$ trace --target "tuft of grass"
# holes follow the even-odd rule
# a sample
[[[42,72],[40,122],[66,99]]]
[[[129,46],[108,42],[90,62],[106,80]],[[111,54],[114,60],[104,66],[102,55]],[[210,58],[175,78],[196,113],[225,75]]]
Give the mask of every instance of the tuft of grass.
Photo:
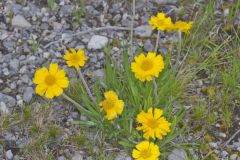
[[[48,9],[49,8],[52,10],[54,10],[56,6],[55,0],[47,0]]]
[[[73,15],[76,19],[78,23],[79,23],[83,22],[80,20],[86,15],[86,11],[85,7],[86,1],[84,0],[75,0],[75,3],[77,7],[75,11],[74,10]]]
[[[170,56],[165,58],[165,69],[157,80],[158,90],[158,97],[153,99],[154,85],[150,82],[142,83],[135,78],[131,70],[130,65],[131,62],[126,50],[122,54],[123,63],[120,67],[112,61],[110,55],[111,47],[109,46],[105,48],[105,68],[104,66],[105,80],[103,81],[96,81],[93,90],[98,105],[102,100],[102,95],[104,91],[113,90],[117,92],[121,99],[124,99],[125,107],[121,117],[116,119],[112,122],[104,119],[104,113],[100,111],[100,107],[89,100],[87,95],[80,81],[75,81],[68,90],[67,94],[76,101],[81,102],[83,106],[87,107],[90,113],[83,113],[90,119],[86,121],[75,121],[76,124],[80,124],[80,127],[89,128],[96,132],[100,135],[101,142],[98,149],[103,150],[105,146],[104,144],[109,142],[113,147],[121,145],[129,154],[136,143],[142,140],[142,134],[135,129],[136,125],[135,120],[134,120],[139,112],[147,109],[152,106],[159,107],[165,111],[164,116],[172,123],[171,128],[172,132],[168,135],[163,140],[157,143],[161,146],[162,157],[166,157],[168,152],[174,147],[169,143],[173,140],[184,130],[184,126],[177,126],[182,120],[184,112],[180,101],[185,83],[178,80],[178,76],[170,66]],[[178,105],[178,108],[173,106]]]
[[[37,51],[39,47],[39,46],[38,42],[34,41],[31,43],[31,49],[33,52],[33,53],[37,52]]]

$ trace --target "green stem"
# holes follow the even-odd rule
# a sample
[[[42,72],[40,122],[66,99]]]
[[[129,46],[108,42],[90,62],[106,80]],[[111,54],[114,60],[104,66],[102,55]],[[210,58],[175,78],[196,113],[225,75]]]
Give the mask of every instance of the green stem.
[[[158,93],[157,92],[158,86],[156,82],[156,79],[154,77],[152,78],[154,89],[154,95],[156,99],[158,97]]]
[[[68,101],[75,105],[78,109],[79,110],[83,110],[85,112],[89,113],[89,111],[82,106],[74,100],[68,96],[64,93],[62,94],[63,98],[64,98]]]
[[[160,31],[158,31],[157,36],[155,47],[155,51],[154,49],[155,53],[157,53],[158,49],[158,47],[160,36]]]
[[[135,7],[136,3],[135,0],[133,0],[132,3],[132,17],[131,22],[131,26],[130,30],[131,28],[130,37],[130,41],[131,49],[130,47],[131,51],[130,52],[132,53],[130,53],[132,57],[133,55],[133,31],[134,25],[135,11]]]
[[[178,30],[178,57],[179,59],[181,53],[181,49],[182,39],[181,32],[182,31]]]
[[[78,73],[80,78],[86,90],[88,95],[92,101],[96,104],[97,104],[95,99],[92,94],[91,91],[86,82],[80,69],[79,68]]]

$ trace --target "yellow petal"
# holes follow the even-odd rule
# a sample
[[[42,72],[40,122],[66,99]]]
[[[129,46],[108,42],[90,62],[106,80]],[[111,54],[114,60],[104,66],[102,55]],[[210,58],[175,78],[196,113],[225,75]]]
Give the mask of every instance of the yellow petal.
[[[57,80],[57,84],[58,86],[63,88],[67,88],[69,84],[69,82],[68,78],[64,77],[66,78],[64,78]]]
[[[49,73],[54,75],[55,74],[58,72],[58,64],[55,63],[51,63],[49,69]]]
[[[52,99],[54,96],[54,92],[53,88],[47,88],[47,89],[45,94],[46,98]]]
[[[66,60],[70,60],[71,56],[69,52],[70,51],[66,51],[65,55],[64,56],[65,61]]]
[[[163,111],[159,109],[156,108],[154,111],[154,118],[157,119],[161,117],[163,113]]]
[[[135,158],[139,158],[140,156],[140,152],[138,150],[134,149],[133,149],[132,153],[132,157]]]
[[[121,114],[123,110],[124,106],[124,102],[122,100],[118,100],[117,104],[116,105],[116,112],[119,114]]]
[[[58,79],[64,78],[66,74],[64,70],[62,69],[61,70],[57,70],[59,71],[56,73],[57,80]]]
[[[76,50],[72,48],[70,48],[70,51],[74,54],[76,54]]]
[[[39,84],[41,85],[37,85],[36,88],[36,93],[42,96],[43,96],[47,89],[47,85],[43,84]]]
[[[63,92],[63,89],[62,88],[57,86],[56,84],[55,86],[53,86],[54,95],[56,96],[60,96]]]
[[[140,143],[135,147],[139,150],[139,151],[147,149],[149,146],[149,142],[148,141],[144,141]]]
[[[48,73],[48,71],[46,67],[41,67],[43,68],[39,69],[35,72],[33,81],[35,84],[39,84],[44,83],[45,79],[45,77]]]

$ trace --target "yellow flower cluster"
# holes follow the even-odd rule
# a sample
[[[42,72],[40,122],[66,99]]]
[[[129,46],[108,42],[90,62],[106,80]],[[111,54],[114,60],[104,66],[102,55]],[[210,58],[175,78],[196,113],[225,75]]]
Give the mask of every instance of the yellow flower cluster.
[[[161,140],[165,135],[170,132],[170,128],[171,124],[161,115],[163,115],[163,111],[157,108],[153,109],[154,108],[150,107],[147,112],[141,111],[137,116],[136,122],[140,124],[136,129],[142,131],[144,133],[143,137],[148,140],[151,138],[155,139],[157,138]],[[136,149],[133,149],[132,154],[133,158],[137,159],[138,160],[157,160],[160,155],[159,147],[155,144],[151,142],[147,141],[144,141],[136,145]]]
[[[37,85],[36,88],[36,93],[49,99],[59,96],[63,93],[63,89],[67,88],[69,84],[69,81],[64,70],[62,69],[58,69],[58,64],[52,63],[51,63],[48,71],[47,67],[43,67],[39,69],[35,72],[33,82]],[[76,52],[76,50],[71,48],[70,51],[72,52],[71,54],[68,50],[64,56],[65,61],[66,59],[67,64],[69,67],[74,66],[77,70],[81,67],[84,66],[86,59],[87,59],[84,54],[84,51],[80,49]]]
[[[165,136],[171,131],[171,125],[163,115],[163,111],[158,108],[147,107],[149,108],[146,112],[142,111],[137,115],[136,120],[137,125],[136,130],[143,132],[143,136],[146,140],[136,145],[132,152],[132,157],[137,160],[157,160],[160,155],[160,150],[156,143],[151,142],[151,140],[160,140]],[[35,73],[33,81],[36,85],[36,93],[47,98],[51,99],[55,97],[59,96],[63,94],[63,89],[66,89],[69,85],[69,81],[64,70],[58,68],[58,64],[51,63],[48,70],[46,67],[39,68]],[[144,53],[142,53],[134,57],[134,62],[131,63],[131,69],[137,79],[143,82],[152,80],[155,78],[157,78],[164,68],[164,61],[162,56],[157,54],[153,52],[148,52],[146,56]],[[104,93],[104,99],[99,103],[100,111],[105,111],[105,118],[108,120],[112,120],[116,118],[123,113],[124,105],[124,101],[120,99],[115,91],[109,90]],[[164,31],[180,31],[185,33],[189,33],[192,26],[192,22],[176,21],[178,22],[173,23],[170,17],[166,17],[164,13],[158,13],[157,16],[152,16],[149,22],[153,29]],[[70,48],[63,57],[69,67],[73,67],[78,70],[85,65],[87,58],[84,53],[84,50],[79,49],[77,52],[74,48]]]
[[[191,20],[190,22],[178,21],[174,23],[172,22],[171,17],[166,17],[164,13],[161,12],[156,15],[158,16],[151,16],[151,17],[149,21],[149,25],[151,25],[153,30],[155,29],[163,31],[169,31],[167,32],[174,31],[178,31],[178,30],[185,33],[189,34],[192,27],[193,22]]]

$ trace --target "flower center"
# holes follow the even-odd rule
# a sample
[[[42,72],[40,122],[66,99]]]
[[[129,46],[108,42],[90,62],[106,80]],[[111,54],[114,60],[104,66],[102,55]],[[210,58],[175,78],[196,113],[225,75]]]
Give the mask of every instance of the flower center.
[[[164,20],[162,19],[158,19],[157,21],[157,25],[160,26],[164,25]]]
[[[156,119],[152,118],[153,119],[149,119],[147,123],[148,126],[152,129],[156,129],[159,125],[158,121]]]
[[[110,100],[112,99],[108,100],[105,100],[104,104],[103,105],[103,106],[105,110],[109,110],[113,108],[115,104],[114,100]]]
[[[45,83],[50,86],[54,84],[55,84],[56,80],[55,76],[54,76],[50,74],[48,75],[47,75],[45,79]]]
[[[71,60],[73,63],[78,64],[80,60],[80,57],[78,55],[74,54],[73,54],[71,58]]]
[[[152,156],[152,154],[150,150],[148,149],[144,149],[143,151],[142,149],[141,156],[142,158],[146,159]]]
[[[144,60],[141,65],[141,67],[144,71],[148,71],[148,70],[152,69],[153,65],[153,62],[149,60]]]

